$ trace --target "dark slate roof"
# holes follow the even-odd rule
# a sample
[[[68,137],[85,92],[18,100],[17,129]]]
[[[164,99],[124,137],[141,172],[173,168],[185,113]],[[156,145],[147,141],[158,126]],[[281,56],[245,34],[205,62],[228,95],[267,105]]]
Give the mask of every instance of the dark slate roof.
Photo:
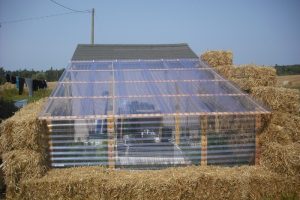
[[[191,49],[187,44],[183,43],[184,44],[97,44],[93,45],[89,44],[79,44],[76,49],[72,58],[73,61],[78,60],[105,60],[126,59],[143,59],[147,60],[154,59],[165,59],[194,58],[198,58],[197,56]]]

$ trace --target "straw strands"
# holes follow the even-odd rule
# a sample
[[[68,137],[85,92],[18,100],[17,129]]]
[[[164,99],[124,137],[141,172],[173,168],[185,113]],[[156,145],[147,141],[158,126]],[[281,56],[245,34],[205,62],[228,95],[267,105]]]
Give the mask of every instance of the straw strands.
[[[207,51],[200,56],[202,61],[206,62],[206,63],[212,67],[215,67],[223,65],[232,65],[233,61],[233,55],[231,51]]]
[[[293,143],[285,145],[281,145],[281,144],[275,142],[271,142],[262,147],[263,148],[261,160],[261,164],[265,167],[273,171],[278,173],[283,174],[294,176],[297,176],[298,179],[300,179],[300,143],[298,142]]]
[[[4,121],[0,126],[0,146],[3,162],[2,167],[5,177],[5,182],[7,186],[7,195],[12,195],[13,197],[19,187],[19,183],[22,179],[35,178],[40,177],[47,171],[48,161],[47,155],[48,147],[48,131],[45,122],[42,122],[37,119],[37,115],[41,110],[44,104],[45,100],[42,100],[28,105],[21,109],[20,111],[16,112],[14,116]]]
[[[251,89],[251,95],[255,98],[261,101],[274,111],[278,111],[290,113],[297,114],[299,113],[300,105],[300,96],[299,91],[295,89],[291,89],[275,87],[255,87]]]
[[[276,84],[276,70],[272,67],[268,67],[253,65],[243,65],[237,66],[229,65],[225,65],[223,66],[219,66],[215,67],[215,70],[226,78],[230,80],[237,85],[243,90],[246,91],[250,91],[252,87],[265,86],[275,86]]]
[[[44,99],[35,103],[30,104],[22,109],[18,112],[16,112],[14,116],[4,121],[0,126],[0,135],[1,133],[0,140],[1,148],[0,148],[3,153],[8,152],[14,150],[23,150],[25,149],[37,151],[45,154],[47,147],[48,143],[47,139],[48,135],[47,136],[48,131],[45,123],[37,119],[37,114],[41,111],[44,101]]]
[[[45,158],[41,154],[34,151],[28,150],[15,150],[7,153],[3,154],[3,169],[5,176],[5,181],[6,185],[11,186],[16,186],[20,180],[25,179],[32,178],[36,178],[40,177],[45,174],[46,170],[46,167],[44,166]]]
[[[226,167],[199,167],[171,168],[163,170],[151,171],[115,171],[98,167],[88,167],[51,170],[47,175],[40,179],[35,179],[27,180],[22,182],[19,197],[26,199],[130,199],[213,199],[260,199],[264,197],[269,197],[273,199],[279,199],[282,194],[287,194],[291,196],[296,190],[297,185],[294,178],[288,180],[275,174],[261,168],[244,166],[232,168]]]

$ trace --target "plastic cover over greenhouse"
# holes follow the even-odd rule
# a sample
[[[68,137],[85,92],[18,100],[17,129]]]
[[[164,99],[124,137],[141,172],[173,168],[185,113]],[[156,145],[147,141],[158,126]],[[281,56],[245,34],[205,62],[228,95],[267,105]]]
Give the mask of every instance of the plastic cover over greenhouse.
[[[39,118],[47,120],[50,133],[50,147],[49,151],[52,167],[63,167],[100,165],[115,168],[140,169],[155,169],[173,166],[200,165],[230,165],[255,164],[256,146],[256,134],[262,116],[270,112],[252,99],[201,61],[189,48],[185,43],[177,45],[78,45],[71,62],[62,75]]]

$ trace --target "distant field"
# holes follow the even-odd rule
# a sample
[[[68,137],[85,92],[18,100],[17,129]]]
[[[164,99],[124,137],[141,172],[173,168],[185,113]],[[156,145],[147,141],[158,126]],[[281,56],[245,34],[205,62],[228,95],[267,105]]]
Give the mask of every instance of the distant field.
[[[300,75],[288,75],[286,76],[277,76],[277,80],[278,80],[277,82],[278,86],[281,86],[289,88],[298,89],[300,90]]]

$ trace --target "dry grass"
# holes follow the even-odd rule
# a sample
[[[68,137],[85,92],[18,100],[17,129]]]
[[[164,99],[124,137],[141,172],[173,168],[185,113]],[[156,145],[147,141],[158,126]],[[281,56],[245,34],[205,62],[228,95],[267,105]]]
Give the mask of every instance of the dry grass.
[[[284,87],[298,89],[300,90],[300,75],[289,75],[285,76],[277,76],[277,85],[280,87]]]
[[[54,82],[47,82],[48,89],[51,89],[52,90],[56,87],[57,83],[56,81]]]
[[[2,85],[0,85],[0,92],[6,89],[12,89],[16,87],[16,85],[14,84],[12,84],[8,82],[7,82]]]

